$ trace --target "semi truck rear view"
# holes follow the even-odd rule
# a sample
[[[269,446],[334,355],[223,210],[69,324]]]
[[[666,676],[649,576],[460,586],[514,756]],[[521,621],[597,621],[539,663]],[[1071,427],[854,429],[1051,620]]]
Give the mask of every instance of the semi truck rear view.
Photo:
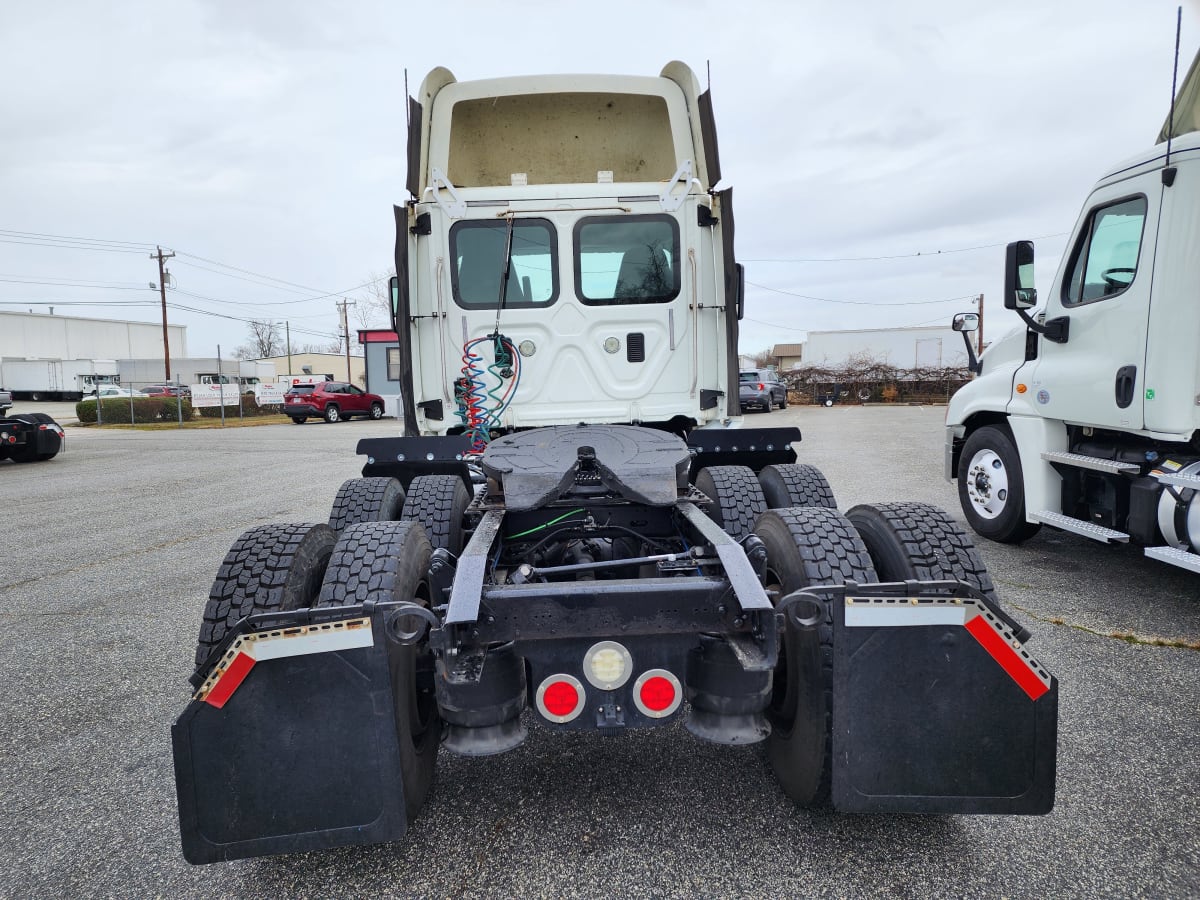
[[[1150,557],[1200,574],[1200,303],[1200,57],[1198,53],[1156,146],[1113,167],[1094,187],[1071,234],[1064,257],[1039,313],[1028,313],[1039,302],[1033,281],[1034,247],[1028,240],[1008,245],[1004,300],[1027,324],[997,341],[982,357],[980,375],[954,395],[946,414],[945,477],[956,479],[964,513],[975,532],[998,541],[1021,542],[1046,524],[1105,543],[1141,543]],[[973,316],[958,316],[955,328],[974,328]]]
[[[395,312],[405,413],[403,435],[362,440],[363,475],[340,486],[327,523],[257,526],[240,536],[221,565],[206,604],[196,650],[192,697],[172,730],[183,853],[193,863],[397,840],[414,824],[435,778],[439,750],[472,758],[514,751],[533,728],[610,738],[681,721],[696,739],[736,746],[761,742],[782,790],[799,805],[851,812],[1046,813],[1054,801],[1058,686],[1052,674],[1024,648],[1029,634],[1002,609],[990,577],[966,534],[941,510],[919,503],[862,504],[842,514],[822,473],[797,461],[798,428],[744,428],[738,403],[737,334],[743,300],[730,189],[722,187],[711,101],[686,65],[670,62],[658,76],[541,76],[458,83],[446,69],[433,70],[409,104],[408,203],[397,209]]]

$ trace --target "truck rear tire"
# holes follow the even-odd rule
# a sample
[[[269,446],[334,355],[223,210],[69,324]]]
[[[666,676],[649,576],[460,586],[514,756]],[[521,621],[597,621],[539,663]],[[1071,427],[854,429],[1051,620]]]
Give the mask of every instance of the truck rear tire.
[[[197,645],[195,663],[201,674],[210,655],[239,621],[252,614],[271,611],[283,611],[311,607],[316,601],[337,536],[327,524],[274,524],[258,526],[243,533],[234,543],[222,562],[205,607]]]
[[[1019,543],[1033,536],[1040,528],[1040,523],[1027,523],[1021,462],[1011,433],[1006,426],[988,426],[980,427],[968,437],[961,452],[957,476],[960,504],[970,527],[982,536],[1003,543]]]
[[[745,466],[724,465],[707,467],[698,472],[694,486],[713,501],[707,509],[708,516],[735,540],[741,540],[753,531],[755,523],[767,509],[767,503],[758,480],[753,471]]]
[[[457,557],[463,550],[463,521],[466,509],[472,498],[462,479],[458,475],[441,474],[417,476],[410,483],[400,516],[401,520],[418,522],[422,524],[434,549],[446,549]]]
[[[344,482],[339,489],[333,503],[328,524],[338,534],[350,526],[362,522],[387,521],[399,520],[405,499],[405,492],[399,480],[390,477],[352,478]]]
[[[769,710],[772,733],[767,742],[767,755],[776,777],[785,793],[801,807],[826,807],[830,801],[832,761],[833,600],[817,595],[821,605],[821,616],[814,628],[799,628],[786,616],[779,660],[776,667]],[[759,520],[754,531],[767,548],[766,588],[777,591],[778,600],[797,589],[819,585],[840,584],[850,580],[865,583],[877,581],[866,547],[850,522],[836,510],[812,507],[768,510]]]
[[[428,608],[430,599],[427,575],[432,548],[424,529],[418,522],[376,521],[349,525],[334,548],[316,606],[329,607],[356,605],[368,600],[379,602],[414,601]],[[415,644],[398,646],[391,651],[391,679],[406,813],[410,822],[420,811],[434,782],[441,727],[434,686],[434,659],[426,637]]]
[[[836,502],[830,485],[818,468],[811,465],[794,463],[764,466],[758,477],[768,509],[812,506],[836,509]]]
[[[886,582],[911,580],[956,580],[970,584],[990,599],[998,602],[995,587],[977,550],[965,530],[941,508],[916,501],[857,505],[846,514],[865,544],[879,579]]]

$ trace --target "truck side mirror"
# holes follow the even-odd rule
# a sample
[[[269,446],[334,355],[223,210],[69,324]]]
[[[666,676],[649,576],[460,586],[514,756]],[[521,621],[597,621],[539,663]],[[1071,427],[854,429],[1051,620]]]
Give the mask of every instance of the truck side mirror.
[[[1034,284],[1034,244],[1030,241],[1016,241],[1007,245],[1006,256],[1004,300],[1005,308],[1019,310],[1031,309],[1037,302],[1037,294]]]
[[[979,326],[979,318],[977,313],[958,313],[953,317],[952,324],[952,329],[957,332],[975,332]]]

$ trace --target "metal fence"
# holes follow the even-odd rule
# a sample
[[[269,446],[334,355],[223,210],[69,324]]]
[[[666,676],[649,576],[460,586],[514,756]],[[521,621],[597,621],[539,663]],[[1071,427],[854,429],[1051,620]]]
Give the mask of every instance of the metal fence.
[[[242,385],[236,384],[200,385],[160,382],[128,382],[100,385],[98,400],[94,391],[76,403],[76,415],[82,424],[151,424],[183,426],[188,423],[207,420],[223,424],[232,419],[277,419],[284,422],[281,387],[276,385]]]

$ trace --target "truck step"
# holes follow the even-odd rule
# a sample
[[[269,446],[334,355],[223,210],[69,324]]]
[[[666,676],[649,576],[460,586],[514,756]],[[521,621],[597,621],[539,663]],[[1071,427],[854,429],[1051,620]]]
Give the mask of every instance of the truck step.
[[[1033,521],[1043,523],[1105,543],[1115,542],[1128,543],[1130,535],[1084,520],[1077,519],[1058,512],[1045,510],[1035,513],[1030,517]]]
[[[1145,555],[1150,558],[1186,569],[1196,573],[1200,573],[1200,554],[1169,546],[1145,548]]]
[[[1051,462],[1110,474],[1133,473],[1140,471],[1140,467],[1136,464],[1095,457],[1084,454],[1056,451],[1048,451],[1041,454],[1042,459]]]
[[[1164,484],[1196,490],[1200,490],[1200,476],[1165,472],[1155,472],[1151,475],[1160,482]]]

